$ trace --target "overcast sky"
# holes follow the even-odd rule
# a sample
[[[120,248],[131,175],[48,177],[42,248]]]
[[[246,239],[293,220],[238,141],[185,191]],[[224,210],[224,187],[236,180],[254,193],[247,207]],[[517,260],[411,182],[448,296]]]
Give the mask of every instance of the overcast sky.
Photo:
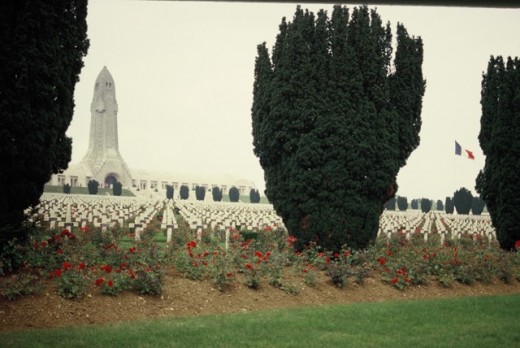
[[[252,151],[251,119],[252,89],[257,44],[266,41],[269,48],[273,46],[282,17],[292,18],[297,4],[233,3],[156,1],[125,1],[89,0],[88,33],[91,45],[75,93],[76,109],[67,134],[73,138],[72,164],[79,162],[86,153],[88,146],[90,110],[95,80],[103,66],[107,66],[115,81],[118,106],[119,149],[130,168],[214,174],[229,174],[254,181],[262,193],[264,188],[263,171]],[[376,6],[383,21],[390,21],[394,34],[397,22],[402,22],[410,34],[422,37],[424,45],[423,73],[428,83],[423,101],[421,142],[398,175],[399,195],[414,198],[443,199],[462,186],[474,191],[475,176],[485,163],[478,141],[481,114],[480,97],[482,75],[491,55],[520,56],[520,9],[492,9],[425,7]],[[476,155],[473,161],[454,154],[454,140]],[[303,4],[314,13],[323,8],[331,14],[332,4]]]

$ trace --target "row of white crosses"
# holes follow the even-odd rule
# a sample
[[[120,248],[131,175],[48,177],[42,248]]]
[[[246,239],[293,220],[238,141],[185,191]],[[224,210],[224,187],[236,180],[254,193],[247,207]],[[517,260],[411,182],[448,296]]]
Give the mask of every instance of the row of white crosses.
[[[423,219],[423,214],[418,211],[387,211],[382,214],[380,218],[379,229],[378,234],[380,235],[384,234],[388,238],[390,238],[392,234],[397,232],[406,234],[407,238],[410,238],[411,234],[415,232],[417,228],[421,223]]]
[[[162,217],[161,228],[166,230],[167,242],[171,241],[174,230],[178,229],[178,223],[175,218],[174,210],[176,205],[181,215],[190,224],[190,228],[199,232],[208,227],[224,230],[241,226],[248,229],[261,229],[267,226],[284,228],[281,218],[276,215],[271,205],[261,204],[210,202],[206,203],[197,201],[176,201],[175,206],[172,200],[142,197],[123,197],[44,193],[41,197],[37,212],[49,224],[48,228],[64,227],[70,230],[90,223],[104,231],[112,227],[117,223],[124,228],[134,229],[136,242],[140,240],[142,232],[159,211],[163,211]]]
[[[43,221],[48,222],[48,226],[51,230],[57,227],[64,227],[70,230],[74,227],[84,226],[88,223],[92,223],[95,227],[99,227],[104,231],[118,223],[122,228],[131,221],[136,219],[140,224],[142,219],[146,222],[150,221],[142,217],[142,210],[147,211],[149,206],[155,206],[158,200],[152,200],[145,198],[104,196],[95,196],[66,194],[60,194],[44,193],[40,199],[40,203],[37,208],[37,213],[43,216]]]
[[[452,237],[456,238],[460,238],[462,234],[471,233],[474,238],[486,238],[490,241],[496,238],[496,231],[492,224],[489,214],[483,215],[452,215],[444,214],[442,217],[442,222],[451,232]]]
[[[160,211],[163,207],[163,201],[158,199],[148,199],[144,205],[141,207],[145,208],[136,215],[133,223],[129,223],[129,228],[134,229],[135,237],[136,242],[141,240],[141,234],[147,226],[153,219],[159,210]]]
[[[105,231],[117,223],[122,227],[134,228],[136,242],[140,240],[142,232],[159,211],[163,211],[161,228],[166,230],[167,242],[171,242],[172,235],[178,227],[174,212],[176,206],[181,215],[188,223],[191,229],[199,232],[207,228],[229,231],[230,228],[262,229],[268,226],[275,228],[285,228],[281,218],[276,215],[272,205],[262,204],[188,201],[180,200],[174,201],[155,198],[98,196],[44,193],[37,208],[37,213],[43,216],[43,220],[48,222],[50,228],[62,227],[71,230],[75,227],[84,226],[89,222]],[[402,211],[385,211],[380,218],[379,234],[390,238],[393,233],[404,233],[408,239],[415,232],[422,233],[426,242],[434,224],[441,237],[441,244],[449,234],[452,239],[460,238],[462,234],[469,233],[479,238],[495,239],[496,235],[488,214],[480,216],[447,214],[436,211],[423,213],[417,210]]]
[[[395,233],[405,233],[407,240],[411,238],[412,233],[419,232],[424,236],[426,242],[435,224],[437,232],[440,236],[441,244],[444,243],[446,237],[449,236],[453,239],[460,239],[463,234],[470,234],[475,238],[486,238],[490,241],[496,238],[496,232],[491,222],[489,215],[464,215],[448,214],[438,211],[432,211],[428,213],[423,213],[417,210],[409,211],[386,211],[381,215],[378,235],[385,235],[388,239]]]
[[[172,237],[173,229],[177,229],[178,228],[178,224],[175,217],[174,210],[174,205],[173,200],[167,200],[164,204],[164,208],[162,218],[161,227],[162,229],[166,229],[167,239],[167,243],[170,243],[172,241]]]
[[[241,227],[249,230],[262,229],[268,226],[275,228],[285,228],[281,218],[275,212],[271,204],[232,203],[224,202],[214,202],[186,201],[182,200],[175,203],[180,210],[179,213],[188,223],[191,229],[208,228],[222,230]]]

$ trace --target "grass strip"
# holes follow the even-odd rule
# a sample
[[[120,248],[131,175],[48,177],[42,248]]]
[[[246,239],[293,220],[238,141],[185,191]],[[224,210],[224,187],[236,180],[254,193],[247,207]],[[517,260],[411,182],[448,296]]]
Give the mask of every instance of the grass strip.
[[[317,307],[183,318],[174,318],[99,326],[76,327],[47,330],[34,330],[0,335],[0,346],[5,347],[216,347],[321,347],[332,346],[367,347],[520,347],[520,333],[517,322],[520,312],[520,295],[469,297],[431,300],[398,301],[375,303],[363,303]]]

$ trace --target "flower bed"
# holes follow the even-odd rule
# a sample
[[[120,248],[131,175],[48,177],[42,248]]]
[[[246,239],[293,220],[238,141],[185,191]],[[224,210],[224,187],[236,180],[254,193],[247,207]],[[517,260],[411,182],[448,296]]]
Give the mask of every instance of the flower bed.
[[[116,296],[126,292],[134,292],[140,295],[162,295],[165,268],[173,268],[178,276],[192,280],[210,282],[215,289],[225,293],[240,283],[252,289],[268,286],[279,289],[289,294],[299,294],[302,284],[314,288],[324,276],[339,289],[350,283],[362,285],[368,275],[400,290],[433,282],[449,288],[456,283],[469,284],[477,283],[487,284],[496,280],[509,283],[520,279],[520,254],[516,252],[503,252],[497,245],[468,234],[457,240],[445,240],[443,245],[434,233],[426,243],[419,232],[408,239],[401,233],[389,239],[379,239],[366,251],[354,251],[345,246],[341,251],[333,252],[322,250],[316,245],[295,253],[293,249],[294,237],[286,235],[284,231],[268,227],[261,231],[230,231],[230,240],[227,248],[217,233],[207,233],[199,240],[194,240],[191,230],[180,228],[172,244],[157,244],[154,231],[147,231],[139,243],[129,240],[126,231],[119,229],[106,232],[86,226],[74,234],[67,229],[59,231],[39,230],[34,233],[30,242],[22,246],[13,244],[9,252],[13,259],[21,260],[21,266],[15,274],[7,271],[1,280],[0,294],[9,300],[40,292],[45,279],[51,279],[55,284],[57,293],[65,299],[76,299],[84,297],[93,285],[101,295]]]

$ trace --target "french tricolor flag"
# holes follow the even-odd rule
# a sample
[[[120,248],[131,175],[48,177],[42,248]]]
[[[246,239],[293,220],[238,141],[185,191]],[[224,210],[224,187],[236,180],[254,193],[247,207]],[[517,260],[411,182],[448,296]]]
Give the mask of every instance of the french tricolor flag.
[[[455,154],[461,156],[462,154],[462,148],[460,144],[456,141],[455,142]],[[473,152],[469,150],[465,149],[464,150],[466,153],[468,158],[472,160],[476,159],[475,158]]]

